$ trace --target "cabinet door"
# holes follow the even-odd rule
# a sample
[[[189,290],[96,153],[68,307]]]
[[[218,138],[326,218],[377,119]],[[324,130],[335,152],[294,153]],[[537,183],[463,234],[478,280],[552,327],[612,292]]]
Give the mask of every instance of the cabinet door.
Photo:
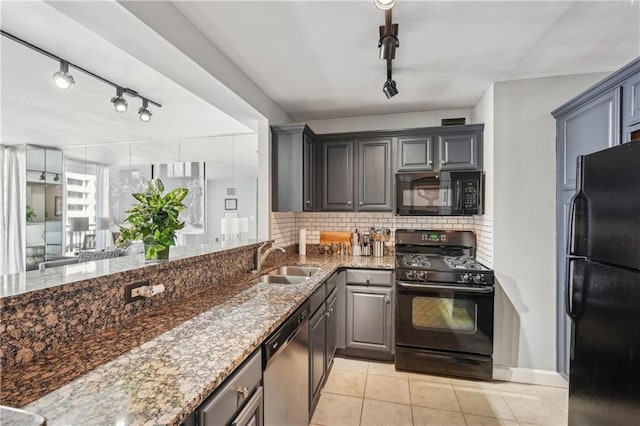
[[[433,143],[433,136],[424,136],[422,137],[398,137],[398,149],[397,156],[398,162],[397,167],[398,171],[429,171],[434,170]]]
[[[452,170],[475,169],[479,169],[479,142],[477,133],[464,133],[460,134],[443,135],[438,137],[438,145],[440,162],[439,166],[440,170]]]
[[[371,287],[346,285],[347,294],[346,335],[346,347],[379,351],[390,353],[392,349],[391,328],[391,295],[392,289],[387,287]]]
[[[623,127],[629,126],[636,123],[640,122],[640,72],[634,76],[630,77],[624,84],[622,90],[622,100],[623,98],[622,109]],[[623,141],[627,143],[627,140]]]
[[[326,369],[326,319],[325,315],[326,311],[324,303],[311,318],[309,324],[309,342],[310,354],[309,386],[310,412],[312,412],[319,398],[324,376]]]
[[[391,138],[367,140],[360,140],[357,142],[358,150],[358,211],[388,211],[392,210],[392,199],[391,142]]]
[[[303,202],[304,200],[303,209],[305,211],[313,211],[317,208],[316,203],[316,181],[315,177],[316,173],[316,146],[313,139],[309,134],[305,133],[303,137]]]
[[[595,152],[619,144],[620,139],[619,126],[619,98],[620,89],[618,88],[604,94],[564,116],[559,118],[557,122],[557,145],[558,177],[561,190],[575,190],[576,162],[578,156]]]
[[[337,290],[334,290],[331,295],[327,298],[326,307],[327,305],[326,318],[327,335],[326,340],[326,348],[327,370],[333,361],[333,360],[337,344],[337,312],[336,308],[337,304]]]
[[[353,167],[354,163],[353,140],[332,140],[322,142],[322,209],[330,211],[354,211],[353,200],[354,178]]]

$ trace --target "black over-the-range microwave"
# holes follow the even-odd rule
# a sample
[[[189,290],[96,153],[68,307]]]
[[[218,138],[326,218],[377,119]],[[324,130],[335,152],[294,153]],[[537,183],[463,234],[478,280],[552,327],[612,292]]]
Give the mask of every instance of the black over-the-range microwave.
[[[410,216],[418,215],[425,216],[462,216],[483,214],[483,184],[484,176],[482,171],[443,171],[439,172],[405,172],[396,174],[396,214]]]

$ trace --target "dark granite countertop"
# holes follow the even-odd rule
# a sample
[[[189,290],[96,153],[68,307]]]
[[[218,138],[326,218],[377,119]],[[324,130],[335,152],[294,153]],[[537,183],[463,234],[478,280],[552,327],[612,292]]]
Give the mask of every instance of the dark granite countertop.
[[[175,425],[180,423],[212,392],[292,313],[306,300],[321,283],[340,267],[380,269],[394,269],[394,257],[348,257],[342,261],[339,257],[323,255],[287,255],[279,264],[318,266],[322,269],[301,284],[272,284],[256,283],[255,277],[248,274],[238,277],[221,288],[212,288],[143,317],[138,318],[54,353],[12,371],[2,372],[2,395],[4,404],[22,406],[27,410],[45,416],[48,425],[64,424]]]

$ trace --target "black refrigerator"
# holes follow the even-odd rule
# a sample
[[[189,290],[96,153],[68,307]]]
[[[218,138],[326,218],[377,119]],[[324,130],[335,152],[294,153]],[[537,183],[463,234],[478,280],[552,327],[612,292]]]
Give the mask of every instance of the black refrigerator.
[[[578,158],[577,191],[571,204],[567,262],[566,310],[572,321],[569,388],[569,425],[640,425],[640,139]]]

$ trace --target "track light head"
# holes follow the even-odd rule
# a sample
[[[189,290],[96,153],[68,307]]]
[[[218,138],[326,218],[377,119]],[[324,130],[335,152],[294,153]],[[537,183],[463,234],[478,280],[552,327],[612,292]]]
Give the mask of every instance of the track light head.
[[[123,95],[125,90],[117,86],[116,91],[116,96],[112,98],[111,97],[111,102],[114,106],[115,111],[121,113],[125,112],[127,110],[128,104],[126,100]]]
[[[56,173],[53,179],[54,182],[56,182],[60,181],[60,177],[59,174]]]
[[[145,122],[149,122],[151,119],[152,114],[151,112],[148,108],[148,101],[145,99],[143,99],[143,106],[140,108],[138,110],[139,117],[141,121]]]
[[[382,10],[388,10],[394,7],[396,2],[396,0],[374,0],[374,3],[376,7]]]
[[[395,80],[389,79],[384,83],[383,87],[383,91],[387,98],[388,99],[389,99],[398,94],[399,92],[397,88]]]
[[[40,176],[39,179],[43,181],[47,180],[46,179],[46,175],[44,171],[43,171]]]
[[[70,88],[75,82],[74,77],[68,72],[69,64],[65,61],[60,61],[60,70],[53,74],[54,81],[59,88],[66,89]]]
[[[378,45],[379,49],[379,58],[383,60],[391,60],[395,59],[396,53],[396,48],[399,47],[399,41],[396,35],[388,34],[382,37],[379,41]]]

